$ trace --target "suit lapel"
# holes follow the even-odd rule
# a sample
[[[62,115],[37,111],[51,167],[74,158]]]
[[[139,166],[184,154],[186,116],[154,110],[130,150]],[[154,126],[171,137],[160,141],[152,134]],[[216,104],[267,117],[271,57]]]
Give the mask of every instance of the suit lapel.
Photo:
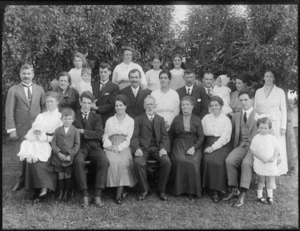
[[[254,120],[254,116],[256,112],[254,108],[249,116],[249,133],[251,133],[252,129],[255,128],[256,124],[256,121]]]
[[[75,127],[79,128],[83,128],[84,127],[83,123],[83,119],[82,115],[81,110],[78,110],[76,116]]]
[[[110,79],[105,85],[105,86],[102,90],[101,92],[100,90],[100,98],[104,96],[105,93],[109,92],[110,86],[111,88]],[[99,83],[99,91],[100,89],[100,81]]]
[[[38,100],[37,94],[38,90],[38,86],[35,84],[33,84],[32,87],[32,100],[31,105],[33,105],[34,104],[36,100]]]
[[[142,119],[143,123],[149,128],[152,129],[152,124],[150,120],[148,118],[147,114],[145,113]],[[154,118],[155,120],[155,117]]]
[[[157,141],[158,139],[159,136],[160,138],[159,126],[160,128],[158,118],[156,114],[155,115],[153,121],[153,127]]]
[[[237,142],[238,144],[240,134],[241,120],[242,116],[240,115],[242,115],[242,111],[241,110],[238,114],[237,112],[237,115],[235,123],[236,123],[235,126],[236,124],[235,128],[236,126],[235,131],[235,143]]]
[[[17,89],[20,96],[27,106],[30,107],[30,104],[26,96],[23,85],[22,84],[21,82],[20,84],[19,84]]]

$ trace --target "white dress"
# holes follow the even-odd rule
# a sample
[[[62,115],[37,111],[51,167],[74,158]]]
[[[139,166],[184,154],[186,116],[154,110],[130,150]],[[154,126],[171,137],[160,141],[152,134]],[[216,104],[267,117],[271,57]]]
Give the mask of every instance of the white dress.
[[[25,159],[30,163],[34,163],[38,161],[46,162],[51,155],[51,148],[50,143],[52,139],[52,136],[48,136],[48,141],[47,138],[46,133],[54,133],[55,129],[59,127],[63,124],[61,120],[61,113],[56,109],[53,111],[47,111],[39,114],[36,118],[32,125],[32,127],[25,136],[25,140],[21,143],[20,152],[16,155],[19,156],[21,161]],[[38,139],[33,133],[34,130],[40,130],[42,134]]]
[[[171,89],[170,89],[165,93],[162,92],[161,89],[158,89],[154,91],[150,94],[156,99],[156,103],[157,105],[155,111],[158,115],[162,116],[167,123],[171,126],[172,123],[174,118],[179,114],[180,108],[180,99],[178,94],[175,90]],[[169,128],[166,130],[169,130],[170,126]]]
[[[266,161],[268,160],[274,155],[274,151],[279,148],[279,144],[275,136],[270,134],[264,135],[256,134],[258,135],[255,135],[251,143],[250,148],[254,155],[253,154],[254,158],[253,166],[254,170],[258,175],[265,176],[277,176],[279,172],[278,170],[277,163],[277,158],[271,163],[262,163],[255,155],[259,156],[262,159]]]
[[[170,83],[170,88],[174,90],[176,90],[184,86],[185,86],[185,82],[183,77],[184,75],[184,69],[182,69],[182,68],[178,70],[174,68],[175,69],[170,70],[171,75],[172,75]]]
[[[112,78],[112,82],[118,84],[120,89],[121,90],[126,87],[130,85],[130,83],[128,75],[130,71],[131,70],[136,68],[137,69],[141,72],[141,84],[147,86],[147,81],[143,70],[141,66],[140,65],[133,62],[132,62],[128,65],[123,62],[118,65],[115,68],[113,72]]]
[[[280,145],[280,150],[281,162],[278,167],[279,169],[279,175],[287,174],[288,168],[287,155],[286,146],[286,135],[280,136],[280,129],[286,129],[287,123],[287,110],[285,96],[284,91],[280,88],[275,85],[267,98],[264,92],[264,88],[258,89],[255,94],[254,104],[254,108],[257,110],[258,114],[267,114],[271,115],[272,129],[273,133],[277,139]]]
[[[134,121],[131,117],[126,114],[125,118],[121,121],[117,119],[116,115],[109,118],[106,122],[105,129],[103,137],[103,144],[104,150],[109,160],[110,164],[108,170],[106,186],[109,187],[128,186],[133,187],[137,182],[135,177],[133,173],[133,163],[131,151],[130,147],[130,141],[133,133],[134,127]],[[117,145],[119,152],[109,151],[106,148],[112,145]]]
[[[152,91],[156,90],[160,88],[159,74],[162,70],[161,69],[157,70],[152,69],[146,72],[146,79],[148,83],[148,89],[150,89]]]
[[[68,73],[70,74],[71,78],[71,87],[76,88],[77,88],[79,83],[82,79],[81,77],[81,73],[82,69],[80,69],[72,68]]]
[[[75,88],[78,92],[80,96],[82,93],[82,92],[87,91],[91,91],[89,92],[93,93],[91,83],[87,82],[86,82],[81,79],[76,88]]]
[[[215,85],[213,89],[212,95],[213,95],[221,97],[224,103],[223,108],[222,106],[222,111],[224,114],[228,114],[232,112],[232,110],[230,106],[229,107],[230,101],[230,92],[231,92],[230,88],[229,88],[225,86],[220,87],[216,85]]]

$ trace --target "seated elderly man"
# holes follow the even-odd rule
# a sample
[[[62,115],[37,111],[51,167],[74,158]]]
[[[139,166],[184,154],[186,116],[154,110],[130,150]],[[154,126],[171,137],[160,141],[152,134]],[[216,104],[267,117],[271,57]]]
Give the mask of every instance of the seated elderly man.
[[[166,201],[167,199],[165,192],[166,185],[168,181],[171,167],[171,163],[169,158],[168,153],[170,149],[170,142],[168,134],[166,130],[165,125],[164,118],[156,114],[155,113],[156,102],[154,96],[148,95],[144,101],[144,107],[146,112],[135,118],[135,126],[133,135],[131,139],[131,145],[132,153],[134,153],[134,169],[139,183],[142,189],[142,193],[139,195],[138,200],[144,200],[147,195],[149,191],[149,186],[147,180],[147,173],[146,171],[147,159],[151,156],[156,159],[159,163],[159,171],[158,184],[157,188],[159,197],[161,200]]]

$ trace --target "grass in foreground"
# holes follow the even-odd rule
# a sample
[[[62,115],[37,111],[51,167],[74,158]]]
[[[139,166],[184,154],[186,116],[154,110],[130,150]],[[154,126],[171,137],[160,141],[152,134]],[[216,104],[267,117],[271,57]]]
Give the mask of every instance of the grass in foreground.
[[[49,198],[44,202],[33,206],[30,199],[31,194],[23,190],[16,192],[10,191],[16,182],[18,173],[18,159],[15,152],[13,154],[13,143],[3,144],[2,153],[2,188],[3,220],[2,225],[4,229],[117,229],[299,229],[298,217],[299,215],[298,202],[298,175],[288,176],[281,176],[277,181],[277,188],[274,192],[275,202],[273,206],[263,205],[256,201],[256,193],[254,185],[247,195],[245,205],[240,208],[235,208],[231,207],[231,202],[221,202],[215,205],[207,195],[194,201],[190,201],[187,197],[173,197],[169,194],[168,202],[164,202],[160,201],[154,192],[144,201],[136,201],[137,192],[133,190],[129,190],[129,194],[121,206],[114,203],[114,189],[106,189],[103,194],[103,199],[105,204],[103,208],[97,208],[92,205],[87,209],[80,208],[81,198],[78,192],[75,192],[74,198],[67,204],[62,204],[56,203],[55,198]]]

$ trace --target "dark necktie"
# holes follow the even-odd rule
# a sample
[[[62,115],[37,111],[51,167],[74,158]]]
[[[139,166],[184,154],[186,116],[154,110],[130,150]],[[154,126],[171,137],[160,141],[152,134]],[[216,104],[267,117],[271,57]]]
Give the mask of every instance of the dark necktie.
[[[101,82],[100,89],[101,92],[105,86],[105,83]]]
[[[188,88],[188,95],[192,95],[190,93],[190,88]]]
[[[209,88],[208,87],[207,92],[207,93],[210,98],[211,94],[211,89]]]
[[[84,129],[87,121],[87,117],[88,113],[81,112],[83,113],[81,114],[85,117],[83,117],[83,123],[84,121],[83,125],[84,123]]]
[[[244,112],[244,122],[246,125],[247,121],[247,114],[248,113]]]
[[[27,95],[29,102],[30,103],[31,103],[32,95],[30,90],[30,86],[32,85],[29,85],[29,86],[24,84],[22,85],[27,88]]]

